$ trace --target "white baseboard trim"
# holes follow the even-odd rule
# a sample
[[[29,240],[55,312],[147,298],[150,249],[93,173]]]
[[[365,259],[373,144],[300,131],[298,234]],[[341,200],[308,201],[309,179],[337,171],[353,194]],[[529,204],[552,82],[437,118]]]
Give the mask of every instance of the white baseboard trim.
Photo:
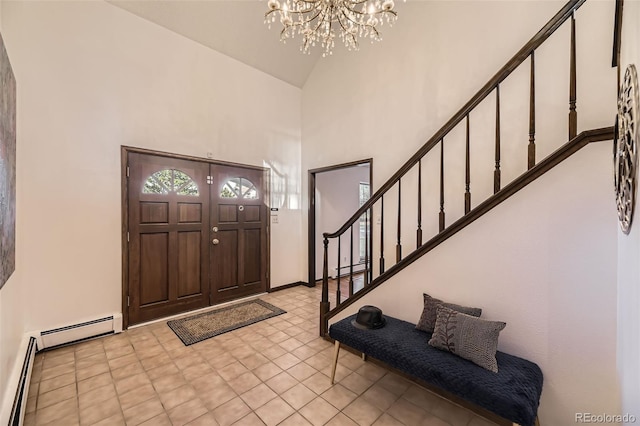
[[[262,296],[268,295],[268,293],[261,293],[259,294],[253,295],[223,303],[195,310],[173,315],[142,323],[129,326],[128,329],[132,329],[141,327],[156,323],[167,321],[173,319],[197,314],[218,309],[227,306],[236,304],[242,302],[252,300],[258,298]]]
[[[122,332],[122,313],[117,313],[105,317],[48,330],[27,332],[23,336],[8,381],[5,395],[0,403],[0,425],[19,426],[23,424],[35,354],[39,350],[54,348],[90,339],[104,335]]]
[[[35,333],[26,333],[23,337],[18,351],[18,355],[15,360],[0,409],[0,425],[19,426],[23,424],[33,367],[34,359],[37,348]]]

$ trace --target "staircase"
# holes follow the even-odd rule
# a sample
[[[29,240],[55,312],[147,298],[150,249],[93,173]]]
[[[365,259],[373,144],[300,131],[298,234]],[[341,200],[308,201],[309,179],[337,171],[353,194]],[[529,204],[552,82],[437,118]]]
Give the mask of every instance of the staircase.
[[[421,257],[579,150],[592,142],[606,141],[614,139],[614,128],[610,127],[577,132],[576,25],[575,12],[587,0],[571,0],[535,35],[441,128],[390,178],[384,183],[358,211],[336,232],[323,234],[324,252],[322,296],[320,307],[320,336],[326,336],[330,319]],[[569,51],[570,70],[568,94],[568,142],[546,157],[538,160],[536,154],[535,52],[566,20],[571,27]],[[501,166],[500,86],[521,65],[527,61],[530,68],[527,162],[527,170],[507,184],[503,186]],[[495,166],[493,171],[493,195],[472,205],[470,154],[470,114],[490,95],[495,96]],[[464,183],[464,215],[448,224],[445,197],[445,145],[450,135],[458,126],[463,126],[465,134]],[[329,256],[337,253],[337,266],[340,271],[343,251],[352,259],[354,250],[353,233],[363,223],[369,228],[365,242],[365,268],[362,288],[354,292],[354,272],[352,268],[346,277],[338,277],[334,296],[329,294]],[[435,164],[439,169],[439,198],[438,233],[427,239],[423,234],[423,178],[428,166]],[[393,220],[395,251],[390,254],[385,252],[385,216],[393,205],[395,209]],[[403,242],[402,237],[406,227],[415,228],[415,244]],[[407,224],[407,208],[416,209],[415,222]],[[348,294],[341,294],[341,280],[348,280]],[[380,230],[374,233],[373,221],[374,214]],[[392,266],[386,267],[391,260],[396,260]],[[408,252],[408,246],[415,249]]]

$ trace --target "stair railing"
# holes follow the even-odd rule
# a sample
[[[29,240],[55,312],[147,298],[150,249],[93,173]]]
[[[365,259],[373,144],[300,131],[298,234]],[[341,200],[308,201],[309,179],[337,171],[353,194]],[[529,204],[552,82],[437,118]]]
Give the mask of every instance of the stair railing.
[[[515,70],[528,59],[530,60],[529,121],[527,156],[527,167],[529,171],[536,166],[535,67],[535,51],[567,20],[571,20],[570,60],[568,131],[568,140],[575,140],[577,135],[576,28],[575,11],[587,0],[571,0],[542,28],[445,124],[344,223],[336,232],[323,234],[324,257],[323,266],[322,297],[320,304],[320,336],[326,335],[329,318],[345,308],[354,293],[353,248],[353,233],[361,218],[370,225],[374,207],[380,212],[379,249],[377,255],[378,274],[374,279],[373,233],[366,233],[365,250],[365,269],[362,279],[364,288],[378,284],[396,273],[414,260],[411,252],[403,258],[402,224],[402,183],[407,174],[417,166],[417,194],[409,194],[417,201],[416,252],[423,248],[422,211],[422,159],[435,148],[439,146],[439,203],[438,224],[439,234],[447,234],[444,182],[444,150],[445,138],[455,127],[464,122],[465,136],[464,218],[487,203],[480,204],[472,210],[471,203],[470,160],[470,113],[486,98],[495,91],[495,166],[493,171],[494,197],[502,191],[501,176],[500,85]],[[385,202],[397,203],[397,232],[395,240],[395,264],[386,269],[384,206]],[[332,310],[329,298],[329,240],[336,240],[338,253],[335,302]],[[348,295],[343,294],[341,287],[343,280],[340,274],[343,241],[349,241],[349,260]],[[612,129],[600,129],[593,134],[581,135],[580,140],[602,140],[610,135]],[[397,200],[390,200],[389,192],[397,187]],[[459,225],[460,219],[451,225]]]

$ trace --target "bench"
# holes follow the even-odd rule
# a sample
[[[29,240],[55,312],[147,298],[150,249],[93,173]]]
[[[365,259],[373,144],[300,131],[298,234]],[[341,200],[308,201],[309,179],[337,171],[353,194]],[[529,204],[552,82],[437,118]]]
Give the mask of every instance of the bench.
[[[498,351],[496,355],[498,366],[498,373],[491,372],[453,354],[432,347],[427,344],[432,334],[417,330],[414,324],[387,316],[385,326],[374,330],[358,329],[351,324],[354,315],[330,325],[329,336],[336,341],[331,380],[333,384],[340,346],[343,344],[365,355],[376,359],[409,376],[463,400],[513,423],[524,426],[537,426],[537,411],[542,388],[543,377],[540,368],[530,361]]]

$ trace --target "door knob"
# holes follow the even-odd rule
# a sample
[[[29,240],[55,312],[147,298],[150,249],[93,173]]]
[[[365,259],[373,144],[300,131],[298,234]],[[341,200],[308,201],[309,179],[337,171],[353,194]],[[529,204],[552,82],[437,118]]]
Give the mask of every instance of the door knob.
[[[218,245],[219,244],[219,240],[217,239],[213,239],[212,242],[214,245]]]
[[[218,232],[218,227],[213,227],[212,230],[214,232]]]

